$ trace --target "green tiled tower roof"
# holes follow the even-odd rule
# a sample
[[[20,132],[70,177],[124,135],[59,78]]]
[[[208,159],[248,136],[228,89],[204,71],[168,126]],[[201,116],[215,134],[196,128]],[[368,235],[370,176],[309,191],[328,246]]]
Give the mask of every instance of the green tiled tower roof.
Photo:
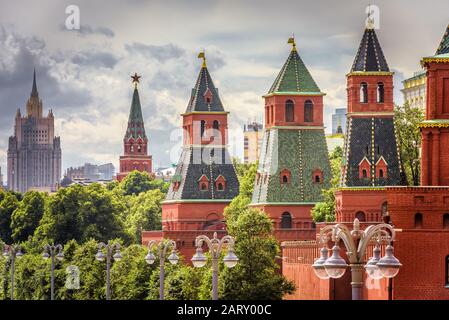
[[[218,93],[218,89],[215,87],[205,62],[204,61],[202,66],[197,79],[195,86],[192,90],[191,97],[187,107],[185,113],[196,112],[224,112],[224,108]],[[210,97],[210,101],[205,98],[208,94]]]
[[[436,55],[445,54],[449,54],[449,26],[448,24],[446,31],[440,44],[437,50]]]
[[[298,53],[293,42],[293,47],[287,59],[280,72],[276,78],[268,93],[268,94],[321,94],[321,92]]]
[[[137,85],[134,90],[129,117],[127,130],[125,135],[125,139],[133,138],[135,140],[139,138],[139,137],[145,140],[147,137],[145,131],[143,117]]]
[[[258,173],[259,177],[255,182],[252,203],[290,203],[294,204],[305,203],[314,203],[322,201],[322,189],[326,189],[330,187],[331,176],[330,165],[324,131],[315,129],[311,130],[293,130],[277,128],[272,128],[264,132],[264,137],[259,162]],[[291,179],[290,183],[282,184],[280,175],[282,170],[289,170],[291,174]],[[313,182],[313,171],[320,170],[323,174],[323,183],[317,183]]]

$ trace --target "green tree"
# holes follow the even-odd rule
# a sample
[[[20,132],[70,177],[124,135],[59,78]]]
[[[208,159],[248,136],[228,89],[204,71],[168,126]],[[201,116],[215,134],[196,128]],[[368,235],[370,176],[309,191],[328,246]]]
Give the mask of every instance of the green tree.
[[[221,299],[265,300],[282,299],[283,295],[294,292],[294,284],[286,279],[283,275],[279,273],[279,267],[276,262],[276,258],[280,253],[279,245],[273,235],[273,224],[271,220],[265,213],[255,209],[247,209],[242,211],[232,219],[227,221],[227,225],[228,233],[235,238],[235,253],[239,258],[239,262],[235,267],[230,269],[223,267],[221,272],[219,293]]]
[[[34,236],[37,240],[42,241],[59,243],[63,244],[69,240],[73,239],[80,243],[92,238],[102,241],[106,241],[113,238],[120,237],[128,240],[124,229],[123,212],[127,210],[125,204],[112,192],[108,190],[103,186],[98,184],[93,184],[86,187],[77,185],[61,189],[54,195],[50,197],[40,224],[36,230]]]
[[[121,181],[119,185],[124,195],[137,195],[143,192],[156,189],[160,189],[163,193],[167,193],[169,186],[169,184],[159,179],[155,179],[155,177],[145,172],[140,172],[135,170],[129,174]]]
[[[336,147],[329,157],[331,166],[332,177],[331,182],[331,188],[322,190],[322,196],[323,200],[315,205],[311,212],[312,217],[315,222],[325,222],[323,221],[331,222],[335,221],[335,192],[339,185],[340,178],[341,174],[341,163],[343,151],[341,147]]]
[[[12,193],[8,192],[4,193],[5,192],[0,192],[1,196],[0,207],[0,240],[2,240],[8,244],[12,242],[11,221],[12,213],[16,210],[19,205],[19,201],[16,196]]]
[[[165,194],[158,189],[155,189],[135,196],[130,200],[132,203],[130,207],[130,211],[126,218],[125,223],[126,229],[128,233],[136,244],[141,242],[141,231],[146,230],[161,230],[162,226],[161,217],[162,210],[161,203],[165,198]]]
[[[419,153],[421,142],[421,134],[418,126],[424,119],[424,111],[418,107],[412,107],[406,102],[402,107],[398,106],[395,106],[395,126],[397,134],[397,142],[400,149],[401,158],[407,178],[410,184],[417,186],[420,184],[420,164]]]
[[[34,191],[28,191],[24,196],[22,200],[12,214],[11,220],[11,224],[12,240],[15,242],[22,242],[27,240],[29,236],[33,235],[35,230],[38,226],[41,219],[43,215],[46,198],[46,194]]]
[[[122,260],[115,262],[114,263],[111,269],[111,280],[112,298],[119,300],[145,300],[149,294],[150,286],[150,277],[152,272],[159,264],[148,265],[144,259],[146,255],[147,251],[142,245],[132,245],[125,248],[121,251]]]

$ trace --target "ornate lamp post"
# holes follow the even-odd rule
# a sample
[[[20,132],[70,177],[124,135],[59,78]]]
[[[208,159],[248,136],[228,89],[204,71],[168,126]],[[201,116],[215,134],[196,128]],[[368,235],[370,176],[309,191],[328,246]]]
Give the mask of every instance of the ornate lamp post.
[[[212,239],[211,239],[204,235],[201,235],[196,238],[195,245],[197,248],[195,253],[191,260],[195,267],[202,267],[206,265],[207,261],[207,257],[203,253],[202,249],[203,243],[206,243],[209,248],[212,258],[212,263],[213,277],[212,281],[213,289],[213,300],[218,300],[218,266],[219,258],[223,249],[223,245],[228,244],[228,250],[227,254],[223,259],[224,263],[228,268],[232,268],[237,264],[239,259],[234,253],[234,245],[235,241],[234,238],[228,235],[224,236],[221,240],[217,238],[217,234],[215,231]]]
[[[3,255],[6,259],[10,259],[11,263],[11,276],[10,274],[11,280],[10,299],[14,301],[14,280],[15,266],[15,262],[16,258],[20,259],[23,255],[20,245],[13,244],[9,245],[4,244],[4,250]]]
[[[152,251],[153,247],[157,246],[158,253],[159,257],[160,267],[160,284],[159,299],[164,301],[164,279],[165,277],[164,266],[166,254],[169,247],[172,247],[172,251],[168,258],[169,262],[174,265],[178,263],[179,258],[176,254],[176,244],[173,240],[161,241],[158,245],[156,240],[151,240],[148,244],[148,253],[145,258],[145,260],[148,264],[152,264],[155,262],[156,258]]]
[[[60,261],[62,261],[64,257],[62,245],[58,244],[59,245],[52,245],[48,244],[44,246],[44,252],[42,256],[45,259],[51,258],[51,300],[54,300],[54,276],[55,262],[55,258],[59,260]]]
[[[340,278],[344,275],[348,265],[344,259],[340,256],[340,249],[339,245],[340,240],[345,244],[351,270],[352,278],[352,300],[362,300],[363,270],[363,266],[368,274],[372,279],[393,278],[398,274],[399,269],[402,265],[399,261],[393,254],[393,248],[391,244],[395,237],[395,231],[391,225],[387,224],[370,225],[366,230],[360,230],[360,222],[356,218],[353,223],[353,229],[351,232],[346,225],[340,224],[327,226],[321,229],[319,240],[323,245],[320,258],[316,259],[312,266],[317,276],[322,279],[334,278]],[[373,240],[377,240],[373,255],[365,265],[365,257],[367,245]],[[387,243],[385,256],[380,258],[380,243]],[[330,240],[335,243],[332,249],[332,254],[329,258],[327,244]]]
[[[110,269],[113,258],[115,261],[119,261],[123,258],[120,253],[120,243],[113,243],[109,240],[107,244],[101,242],[98,246],[98,251],[95,257],[99,261],[104,261],[106,258],[106,299],[109,300],[111,299],[110,286]],[[106,250],[106,256],[103,252],[103,249]],[[115,255],[113,253],[115,249]]]

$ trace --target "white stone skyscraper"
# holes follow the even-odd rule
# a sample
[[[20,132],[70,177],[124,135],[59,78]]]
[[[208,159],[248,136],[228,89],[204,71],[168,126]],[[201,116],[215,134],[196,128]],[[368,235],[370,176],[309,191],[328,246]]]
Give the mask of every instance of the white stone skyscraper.
[[[52,110],[50,109],[47,116],[43,116],[43,104],[39,97],[36,82],[36,75],[34,71],[33,80],[32,91],[26,105],[26,115],[22,116],[19,108],[15,118],[14,135],[9,138],[7,176],[8,189],[13,191],[24,192],[29,190],[52,191],[56,190],[61,177],[61,156],[60,137],[55,137],[54,130],[54,118]]]

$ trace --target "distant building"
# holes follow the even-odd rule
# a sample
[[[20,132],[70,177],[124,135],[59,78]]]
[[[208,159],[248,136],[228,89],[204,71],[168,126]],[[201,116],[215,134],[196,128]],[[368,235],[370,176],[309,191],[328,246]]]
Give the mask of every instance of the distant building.
[[[168,167],[164,168],[159,168],[155,170],[155,177],[159,179],[161,179],[167,182],[171,181],[171,179],[175,173],[176,169],[176,167]]]
[[[414,72],[414,75],[410,78],[406,79],[402,82],[404,87],[405,88],[401,90],[403,94],[404,98],[404,102],[408,103],[412,107],[417,107],[425,109],[426,101],[426,72],[424,71]]]
[[[338,134],[344,134],[346,130],[346,117],[347,109],[345,108],[338,108],[332,116],[332,133],[333,135]]]
[[[1,169],[1,166],[0,168],[0,190],[3,189],[3,177]]]
[[[86,180],[95,182],[102,180],[108,181],[112,180],[115,173],[115,168],[112,163],[105,164],[101,165],[96,165],[88,163],[84,165],[76,168],[72,167],[67,169],[64,176],[72,181],[79,180]]]
[[[20,110],[18,108],[15,119],[14,135],[9,138],[7,167],[8,175],[7,181],[9,190],[21,192],[25,192],[29,190],[54,191],[57,189],[61,176],[61,156],[60,137],[55,137],[54,122],[54,118],[51,108],[47,116],[43,116],[43,104],[39,96],[36,83],[36,75],[34,71],[32,91],[26,105],[26,115],[22,117]]]
[[[258,160],[261,146],[263,138],[263,124],[255,122],[244,125],[244,164],[250,163],[254,163]]]

